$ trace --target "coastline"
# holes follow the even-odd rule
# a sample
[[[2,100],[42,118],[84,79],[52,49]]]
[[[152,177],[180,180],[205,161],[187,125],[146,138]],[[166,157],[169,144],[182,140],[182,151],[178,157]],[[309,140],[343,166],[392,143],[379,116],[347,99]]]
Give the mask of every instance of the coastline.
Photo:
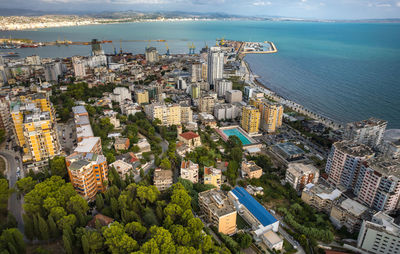
[[[318,113],[310,110],[304,106],[296,102],[282,96],[275,91],[270,88],[260,80],[258,78],[260,77],[252,71],[249,63],[244,59],[242,59],[246,67],[248,76],[248,84],[257,88],[264,92],[270,98],[282,104],[287,107],[296,112],[307,116],[335,130],[339,130],[339,129],[343,128],[344,124],[331,119],[325,116],[321,113]]]

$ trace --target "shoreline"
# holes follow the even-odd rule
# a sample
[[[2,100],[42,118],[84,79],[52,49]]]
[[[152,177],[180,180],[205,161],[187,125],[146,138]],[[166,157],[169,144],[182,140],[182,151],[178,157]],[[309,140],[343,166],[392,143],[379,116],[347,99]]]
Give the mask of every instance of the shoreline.
[[[260,76],[259,76],[252,71],[249,63],[244,59],[242,59],[246,67],[249,78],[248,84],[257,88],[261,89],[267,96],[276,101],[296,112],[307,116],[333,129],[334,130],[338,130],[344,127],[345,123],[341,123],[323,115],[322,113],[315,112],[296,102],[282,96],[277,92],[268,87],[262,80],[259,80]]]

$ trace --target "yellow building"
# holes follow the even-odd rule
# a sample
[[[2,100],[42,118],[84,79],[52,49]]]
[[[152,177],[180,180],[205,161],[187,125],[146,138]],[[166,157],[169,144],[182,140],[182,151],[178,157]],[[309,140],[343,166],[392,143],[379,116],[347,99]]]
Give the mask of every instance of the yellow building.
[[[50,102],[46,95],[41,93],[27,96],[20,96],[18,101],[12,103],[10,108],[13,122],[13,127],[17,140],[18,145],[22,147],[24,152],[23,160],[37,162],[50,158],[60,153],[60,146],[57,133],[56,123],[54,118],[55,114]]]
[[[204,184],[208,184],[216,186],[218,188],[220,188],[222,183],[221,177],[222,179],[222,173],[221,169],[219,169],[211,167],[204,167]]]
[[[260,127],[265,131],[271,133],[275,132],[278,128],[282,126],[283,110],[283,106],[280,104],[270,101],[266,99],[258,99],[252,98],[250,101],[250,105],[251,105],[257,108],[260,112],[261,116],[260,123]]]
[[[230,235],[236,233],[236,226],[237,212],[232,201],[220,190],[216,189],[210,189],[212,190],[205,191],[198,194],[198,200],[200,209],[206,217],[207,221],[211,223],[218,228],[218,232]]]
[[[153,103],[149,105],[146,105],[144,110],[147,116],[152,120],[158,119],[161,121],[161,125],[167,125],[165,126],[176,125],[181,125],[182,122],[187,122],[185,121],[191,120],[192,112],[189,107],[182,107],[178,104],[167,104],[157,103]],[[182,114],[184,114],[184,121],[182,119]]]
[[[260,117],[260,111],[256,108],[252,106],[245,106],[247,107],[243,107],[242,112],[241,127],[250,134],[252,133],[256,133],[259,131]]]
[[[141,105],[142,104],[148,104],[149,102],[149,94],[147,90],[139,90],[135,92],[135,99],[137,103]]]

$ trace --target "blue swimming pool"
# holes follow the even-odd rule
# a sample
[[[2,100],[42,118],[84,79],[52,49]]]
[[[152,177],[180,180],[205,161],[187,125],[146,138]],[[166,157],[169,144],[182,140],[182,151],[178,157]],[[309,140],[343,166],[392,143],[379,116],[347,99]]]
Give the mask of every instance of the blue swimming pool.
[[[244,135],[237,129],[236,128],[232,128],[232,129],[221,130],[229,137],[230,136],[235,136],[239,138],[243,145],[248,145],[253,143]]]

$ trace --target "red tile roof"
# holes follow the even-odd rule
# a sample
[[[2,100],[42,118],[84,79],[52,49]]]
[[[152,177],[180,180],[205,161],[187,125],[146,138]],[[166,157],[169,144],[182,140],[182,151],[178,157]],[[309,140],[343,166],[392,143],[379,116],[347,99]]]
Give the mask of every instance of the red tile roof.
[[[199,135],[191,131],[187,132],[180,134],[180,136],[188,140],[199,137]]]

